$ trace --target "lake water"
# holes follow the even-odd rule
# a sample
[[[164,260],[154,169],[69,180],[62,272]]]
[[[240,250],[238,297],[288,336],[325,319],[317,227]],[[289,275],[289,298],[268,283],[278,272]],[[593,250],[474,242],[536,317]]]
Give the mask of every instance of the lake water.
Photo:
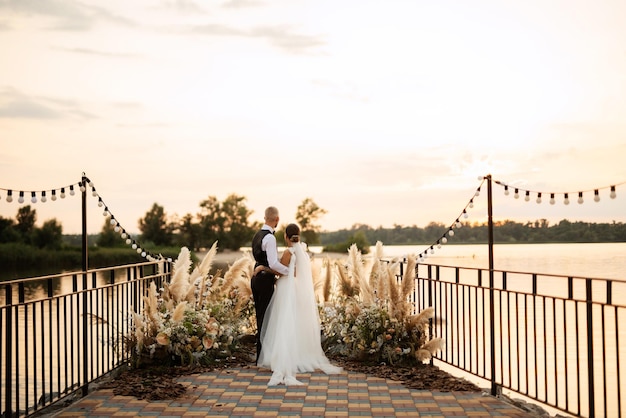
[[[499,270],[515,271],[595,278],[620,279],[626,281],[626,243],[594,243],[588,244],[566,243],[556,244],[494,244],[494,269]],[[487,244],[467,245],[455,245],[445,244],[439,249],[435,247],[435,254],[429,254],[424,263],[473,268],[488,268],[489,249]],[[384,256],[390,258],[422,253],[428,246],[413,245],[409,246],[383,246]],[[321,247],[312,246],[311,251],[318,254],[321,252]]]

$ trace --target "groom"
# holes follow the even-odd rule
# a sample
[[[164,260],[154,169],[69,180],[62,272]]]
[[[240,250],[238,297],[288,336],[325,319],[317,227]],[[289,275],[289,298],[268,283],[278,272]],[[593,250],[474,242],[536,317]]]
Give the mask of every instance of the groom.
[[[262,271],[254,275],[251,279],[251,286],[255,307],[257,328],[256,341],[256,346],[257,362],[261,349],[261,330],[265,313],[274,292],[274,286],[276,278],[275,274],[284,275],[289,273],[288,267],[281,264],[278,258],[277,242],[274,233],[279,221],[279,213],[276,207],[270,206],[265,211],[264,218],[265,222],[260,231],[255,234],[252,241],[252,253],[256,262],[255,267],[262,265],[270,268],[272,271]]]

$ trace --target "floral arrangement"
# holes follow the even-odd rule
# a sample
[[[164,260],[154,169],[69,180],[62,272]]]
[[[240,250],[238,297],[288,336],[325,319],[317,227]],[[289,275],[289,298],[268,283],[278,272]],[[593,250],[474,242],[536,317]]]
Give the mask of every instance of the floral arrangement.
[[[431,307],[416,314],[411,299],[414,288],[416,256],[409,256],[404,274],[400,281],[398,260],[384,261],[382,243],[377,242],[374,255],[365,261],[355,244],[350,247],[347,260],[323,260],[322,269],[318,269],[320,263],[312,263],[314,281],[319,293],[319,308],[323,338],[323,347],[327,353],[365,361],[392,364],[426,362],[439,350],[443,348],[443,339],[430,337],[430,323],[435,313]],[[220,270],[214,275],[208,274],[217,249],[216,242],[198,266],[193,269],[189,250],[184,246],[172,268],[172,280],[158,290],[153,282],[144,300],[144,312],[133,314],[134,332],[129,339],[136,366],[142,363],[167,360],[182,364],[208,363],[230,355],[237,349],[242,336],[256,333],[256,326],[250,281],[253,271],[254,261],[249,253],[237,260],[222,277]]]
[[[133,313],[134,332],[129,339],[129,346],[132,351],[135,367],[147,362],[163,361],[182,364],[207,363],[232,354],[236,349],[240,337],[254,331],[254,321],[250,322],[253,305],[249,283],[254,262],[250,256],[243,257],[235,262],[222,277],[220,270],[214,275],[209,274],[217,248],[217,241],[207,253],[201,263],[192,270],[191,254],[187,248],[183,247],[172,268],[172,280],[158,291],[154,282],[150,284],[148,295],[144,296],[144,310],[140,313]]]
[[[424,362],[429,361],[434,353],[443,348],[443,340],[439,338],[429,338],[430,321],[434,316],[434,310],[430,307],[418,313],[413,313],[413,306],[410,300],[414,287],[416,257],[408,257],[406,269],[401,281],[398,281],[398,263],[383,261],[382,243],[378,242],[373,256],[367,263],[362,259],[361,254],[355,245],[350,246],[347,263],[325,260],[326,274],[323,285],[323,301],[320,305],[320,317],[325,338],[323,344],[328,353],[365,361],[385,362],[390,364]],[[338,277],[337,292],[333,296],[332,276]]]

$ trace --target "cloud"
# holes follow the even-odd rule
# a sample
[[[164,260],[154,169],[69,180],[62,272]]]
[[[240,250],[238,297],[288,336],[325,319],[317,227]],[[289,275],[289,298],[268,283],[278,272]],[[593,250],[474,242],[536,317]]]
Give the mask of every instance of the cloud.
[[[61,51],[72,53],[87,55],[115,58],[136,58],[141,56],[138,54],[122,53],[101,51],[85,48],[78,48],[56,47],[52,47],[55,49]]]
[[[53,20],[54,24],[46,28],[50,30],[75,31],[84,31],[93,28],[98,22],[103,21],[126,26],[135,26],[134,22],[124,17],[110,12],[106,9],[87,5],[76,2],[57,0],[48,0],[44,1],[32,0],[0,0],[0,10],[16,16],[39,17],[49,18]]]
[[[258,27],[250,30],[243,30],[228,26],[217,24],[208,24],[204,25],[195,25],[183,30],[183,32],[188,33],[211,36],[215,36],[238,37],[263,39],[278,48],[290,53],[304,53],[319,47],[325,45],[325,41],[320,37],[298,34],[291,27],[283,25]]]
[[[257,7],[262,6],[265,4],[263,2],[251,0],[231,0],[224,2],[222,5],[223,8],[229,8],[236,9],[242,8]]]
[[[45,120],[54,119],[75,118],[83,120],[94,119],[97,117],[87,111],[82,110],[83,105],[73,100],[52,98],[32,97],[25,95],[14,89],[10,88],[6,88],[0,91],[0,118],[11,119],[38,119]]]
[[[178,13],[187,14],[204,14],[207,12],[195,2],[191,0],[175,0],[173,1],[165,1],[161,7],[166,10],[173,11]]]

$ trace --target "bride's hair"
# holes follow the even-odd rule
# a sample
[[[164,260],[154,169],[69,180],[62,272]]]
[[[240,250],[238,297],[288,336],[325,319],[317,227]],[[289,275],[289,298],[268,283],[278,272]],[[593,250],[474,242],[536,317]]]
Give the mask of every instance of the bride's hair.
[[[292,242],[299,242],[300,236],[299,237],[300,229],[296,224],[292,223],[286,226],[285,232],[289,241]]]

